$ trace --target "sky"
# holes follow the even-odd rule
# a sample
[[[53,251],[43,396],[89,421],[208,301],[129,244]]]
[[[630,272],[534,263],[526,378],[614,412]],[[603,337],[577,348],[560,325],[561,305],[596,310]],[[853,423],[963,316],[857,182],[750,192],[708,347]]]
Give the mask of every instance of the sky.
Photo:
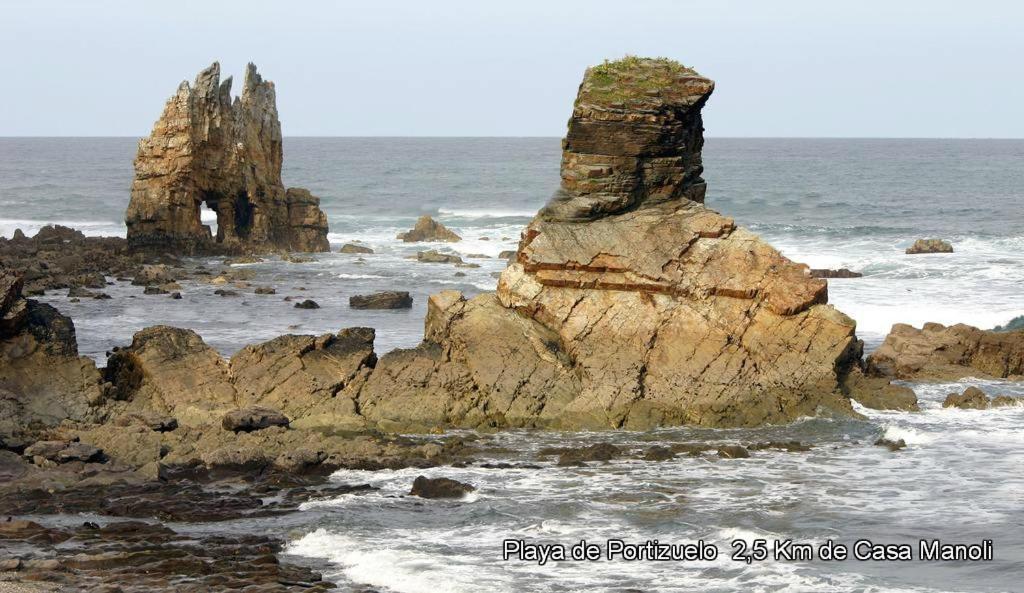
[[[562,136],[583,71],[589,65],[628,54],[672,57],[716,81],[716,91],[705,111],[706,135],[713,137],[1024,137],[1024,1],[871,0],[836,2],[820,0],[662,0],[362,1],[94,1],[0,0],[0,136],[145,136],[177,85],[217,59],[224,74],[240,79],[249,60],[276,84],[280,117],[285,136]]]

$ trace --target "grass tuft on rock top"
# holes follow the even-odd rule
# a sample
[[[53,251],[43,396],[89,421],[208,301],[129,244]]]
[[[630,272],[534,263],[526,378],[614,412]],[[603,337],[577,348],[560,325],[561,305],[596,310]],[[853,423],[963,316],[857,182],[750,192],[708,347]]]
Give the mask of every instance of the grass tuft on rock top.
[[[700,76],[695,70],[671,59],[662,57],[646,58],[628,55],[615,61],[606,60],[601,64],[588,69],[585,77],[582,91],[579,98],[584,101],[605,104],[624,103],[654,96],[663,89],[677,84],[680,79]]]

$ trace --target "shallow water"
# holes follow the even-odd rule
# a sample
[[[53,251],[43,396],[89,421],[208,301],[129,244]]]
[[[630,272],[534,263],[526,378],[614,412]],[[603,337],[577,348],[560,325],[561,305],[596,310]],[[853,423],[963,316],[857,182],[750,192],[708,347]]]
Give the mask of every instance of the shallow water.
[[[999,382],[968,382],[916,387],[924,410],[916,414],[863,411],[865,421],[806,420],[789,426],[752,430],[669,429],[643,433],[626,432],[567,434],[516,431],[498,435],[492,445],[510,449],[492,454],[493,460],[541,466],[536,469],[437,468],[374,472],[342,470],[331,477],[342,483],[369,483],[382,489],[305,504],[309,532],[291,542],[290,554],[325,560],[330,578],[409,593],[444,591],[728,591],[844,592],[857,591],[1018,591],[1020,562],[1024,559],[1024,471],[1023,407],[978,411],[941,409],[944,394],[973,383],[989,393],[1024,394],[1024,385]],[[829,538],[851,546],[862,537],[878,543],[912,543],[916,560],[918,539],[940,538],[944,543],[972,543],[994,538],[994,562],[788,562],[769,560],[749,564],[731,559],[731,541],[759,538],[820,544]],[[570,545],[582,539],[602,544],[612,537],[639,544],[649,539],[675,543],[706,541],[721,551],[716,561],[677,562],[569,561],[545,564],[501,559],[503,538]],[[620,460],[583,467],[557,467],[552,460],[537,461],[540,447],[611,442],[630,450],[680,442],[749,443],[770,440],[797,440],[814,445],[810,452],[755,451],[749,459],[680,456],[667,462]],[[404,496],[416,475],[449,477],[474,484],[479,490],[462,501],[426,501]],[[872,443],[881,436],[904,439],[909,447],[896,453]]]

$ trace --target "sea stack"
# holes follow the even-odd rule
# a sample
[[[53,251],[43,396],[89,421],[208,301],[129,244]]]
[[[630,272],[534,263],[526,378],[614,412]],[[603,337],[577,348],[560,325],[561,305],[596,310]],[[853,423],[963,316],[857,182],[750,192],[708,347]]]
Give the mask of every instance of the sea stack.
[[[671,60],[628,57],[586,70],[563,145],[561,189],[525,230],[515,258],[500,278],[497,292],[467,300],[452,290],[429,298],[425,340],[419,348],[383,355],[360,396],[360,413],[383,428],[412,429],[449,425],[476,427],[620,428],[641,429],[664,425],[753,426],[790,421],[803,416],[854,416],[847,383],[859,391],[901,389],[866,379],[861,370],[862,343],[856,338],[854,321],[827,304],[827,281],[812,277],[807,266],[790,261],[758,237],[704,205],[702,108],[714,89],[714,82]]]
[[[241,97],[231,98],[231,77],[220,82],[220,66],[216,62],[198,75],[194,83],[182,82],[174,96],[167,103],[150,136],[139,142],[130,202],[126,213],[127,239],[132,249],[155,249],[189,254],[204,253],[265,252],[284,250],[310,252],[328,251],[327,219],[319,207],[319,199],[303,189],[282,186],[282,134],[276,106],[274,83],[263,80],[252,63],[248,65]],[[200,219],[200,209],[204,204],[217,214],[216,236]]]

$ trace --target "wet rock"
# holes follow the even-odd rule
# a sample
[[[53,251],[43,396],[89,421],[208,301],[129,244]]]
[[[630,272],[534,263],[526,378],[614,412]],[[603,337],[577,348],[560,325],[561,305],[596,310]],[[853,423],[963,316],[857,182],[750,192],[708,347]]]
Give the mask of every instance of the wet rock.
[[[675,455],[671,448],[662,446],[652,446],[646,450],[643,459],[647,461],[664,461],[673,459]]]
[[[281,180],[282,140],[273,82],[264,81],[251,63],[247,68],[241,96],[232,100],[230,79],[220,82],[220,66],[216,62],[198,75],[193,85],[183,82],[166,105],[150,136],[140,141],[130,201],[125,219],[129,246],[137,250],[167,250],[180,253],[269,252],[284,249],[299,251],[328,251],[326,215],[319,209],[319,199],[302,188],[285,188]],[[217,237],[201,222],[198,204],[204,203],[218,214]]]
[[[161,287],[157,286],[146,286],[143,294],[148,295],[162,295],[169,294],[169,291]]]
[[[738,445],[727,445],[718,447],[717,451],[717,455],[722,458],[730,459],[747,458],[751,456],[745,447]]]
[[[984,392],[976,387],[968,387],[962,394],[952,393],[947,396],[943,403],[944,408],[954,407],[962,409],[968,409],[983,410],[989,407],[989,399]]]
[[[842,279],[857,278],[863,277],[863,274],[858,272],[854,272],[846,268],[842,268],[838,269],[810,269],[811,276],[815,278],[840,278]]]
[[[773,449],[789,452],[806,452],[812,449],[811,445],[802,443],[798,441],[770,441],[747,445],[746,449],[753,451]]]
[[[346,243],[339,249],[338,253],[351,254],[373,254],[374,250],[368,247],[354,244],[350,243]]]
[[[398,234],[396,238],[406,242],[442,241],[443,242],[457,242],[461,240],[459,236],[440,223],[434,220],[429,216],[424,215],[419,218],[413,228],[409,231]]]
[[[276,289],[269,287],[257,287],[254,292],[255,294],[260,295],[271,295],[276,294]]]
[[[1024,398],[1004,395],[1000,395],[991,399],[990,403],[990,407],[994,408],[1009,407],[1024,405]]]
[[[955,380],[970,376],[1005,378],[1009,376],[1024,374],[1024,331],[999,332],[982,330],[963,324],[947,326],[935,323],[925,323],[921,330],[905,324],[895,324],[884,341],[867,359],[867,370],[872,375],[901,379],[936,380]]]
[[[461,498],[466,494],[477,490],[472,485],[447,478],[428,478],[424,476],[418,476],[413,483],[410,495],[431,499],[446,498]]]
[[[261,263],[266,260],[254,255],[244,255],[238,257],[230,258],[223,261],[223,264],[227,266]]]
[[[223,297],[234,297],[239,296],[239,293],[236,291],[228,289],[219,289],[214,291],[214,294]]]
[[[263,407],[251,407],[231,411],[224,415],[221,422],[223,429],[235,432],[248,432],[265,429],[273,426],[288,427],[289,419],[278,411]]]
[[[618,457],[621,455],[621,450],[617,447],[609,443],[597,443],[586,447],[576,448],[549,448],[543,449],[538,453],[542,456],[553,455],[558,455],[558,466],[578,465],[590,461],[599,461],[606,462]]]
[[[176,281],[175,277],[166,265],[160,264],[158,265],[143,265],[133,279],[131,284],[142,286],[160,285]]]
[[[424,263],[452,263],[459,264],[464,263],[460,256],[441,253],[435,250],[428,250],[417,253],[417,261]]]
[[[400,309],[411,308],[413,303],[413,299],[408,292],[402,291],[383,291],[367,295],[355,295],[349,298],[350,307],[354,309]]]
[[[181,300],[182,296],[180,292],[175,292],[171,293],[170,298],[176,300]]]
[[[954,251],[952,245],[948,242],[938,239],[917,239],[912,246],[906,249],[906,254],[919,254],[942,253],[951,253]]]
[[[295,304],[293,308],[302,309],[319,309],[320,307],[316,302],[310,299],[306,299],[302,301]]]
[[[904,449],[907,445],[904,439],[893,440],[883,437],[875,441],[874,445],[888,448],[891,451],[895,452]]]
[[[454,265],[459,268],[467,268],[476,269],[481,267],[479,264],[463,262],[459,262]]]
[[[517,252],[513,250],[504,250],[499,253],[498,258],[503,259],[510,260],[514,258]]]
[[[82,287],[71,287],[66,295],[70,298],[96,298],[99,294],[92,291]]]

